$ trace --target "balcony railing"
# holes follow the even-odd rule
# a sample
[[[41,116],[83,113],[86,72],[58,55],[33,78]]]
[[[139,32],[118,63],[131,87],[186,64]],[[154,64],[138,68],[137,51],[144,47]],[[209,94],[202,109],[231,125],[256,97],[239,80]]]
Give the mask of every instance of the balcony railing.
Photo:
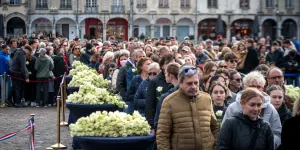
[[[60,8],[58,9],[63,10],[72,10],[72,5],[60,5]]]
[[[98,5],[89,6],[85,5],[85,13],[98,13]]]
[[[111,13],[114,14],[124,14],[125,12],[125,5],[112,5],[111,8]]]
[[[137,4],[137,8],[147,8],[147,4]]]
[[[36,10],[47,10],[48,9],[48,5],[46,4],[37,4],[36,6]]]

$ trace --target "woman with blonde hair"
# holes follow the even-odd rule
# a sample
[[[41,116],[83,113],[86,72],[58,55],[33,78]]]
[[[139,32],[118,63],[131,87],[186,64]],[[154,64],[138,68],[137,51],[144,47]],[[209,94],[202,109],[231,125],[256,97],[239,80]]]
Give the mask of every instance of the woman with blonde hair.
[[[282,150],[289,150],[296,149],[299,147],[300,131],[300,100],[296,100],[293,107],[293,111],[292,115],[293,117],[289,119],[287,119],[283,125],[282,130],[281,141],[282,139]]]
[[[229,47],[224,47],[221,52],[222,53],[218,56],[219,58],[219,60],[224,60],[225,53],[226,54],[228,53],[232,51],[231,50]]]
[[[262,110],[262,106],[264,102],[264,97],[262,93],[258,89],[252,88],[247,88],[242,92],[241,97],[240,104],[242,108],[242,112],[235,114],[234,116],[227,119],[222,126],[219,137],[217,145],[217,150],[240,150],[244,149],[257,150],[274,150],[274,139],[270,124],[264,120],[259,116]]]

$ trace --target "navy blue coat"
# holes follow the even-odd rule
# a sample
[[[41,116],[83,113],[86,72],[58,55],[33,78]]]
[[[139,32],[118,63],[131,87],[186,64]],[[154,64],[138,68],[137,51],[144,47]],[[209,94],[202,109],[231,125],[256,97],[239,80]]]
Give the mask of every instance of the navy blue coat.
[[[129,87],[127,94],[127,101],[134,101],[134,97],[137,90],[139,86],[143,80],[141,76],[139,75],[137,75],[132,78],[134,79],[132,79],[130,84]]]
[[[142,81],[137,90],[134,97],[134,107],[137,108],[138,111],[142,114],[146,113],[145,112],[145,107],[146,95],[148,84],[150,80],[148,77],[146,80]]]
[[[160,114],[160,110],[162,105],[165,98],[171,94],[179,89],[179,86],[176,86],[174,87],[167,92],[168,93],[163,94],[158,104],[157,105],[155,116],[154,121],[154,127],[155,131],[156,131],[158,124],[158,122]]]

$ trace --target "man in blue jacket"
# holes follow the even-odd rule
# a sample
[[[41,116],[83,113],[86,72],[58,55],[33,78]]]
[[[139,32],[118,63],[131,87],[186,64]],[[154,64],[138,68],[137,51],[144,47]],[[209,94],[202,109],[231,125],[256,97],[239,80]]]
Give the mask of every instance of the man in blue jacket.
[[[6,99],[7,99],[9,91],[10,84],[9,84],[10,82],[6,82],[6,96],[4,96],[4,76],[3,76],[5,72],[8,73],[9,69],[9,61],[10,59],[8,51],[9,53],[9,47],[7,45],[3,45],[1,46],[0,55],[0,75],[2,75],[0,80],[1,86],[1,98],[5,100]],[[8,81],[9,78],[6,78],[7,80]],[[2,102],[4,102],[3,100]]]
[[[9,62],[10,58],[8,53],[9,51],[9,47],[7,45],[3,45],[1,46],[0,57],[0,75],[3,75],[5,71],[7,74],[9,70]]]

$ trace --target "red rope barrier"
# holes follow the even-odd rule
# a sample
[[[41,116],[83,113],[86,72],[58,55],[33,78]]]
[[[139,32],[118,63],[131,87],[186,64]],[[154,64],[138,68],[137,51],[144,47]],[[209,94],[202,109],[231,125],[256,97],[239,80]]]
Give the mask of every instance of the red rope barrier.
[[[63,76],[58,76],[60,77],[56,77],[52,79],[46,80],[38,80],[40,81],[36,80],[29,80],[29,82],[34,83],[44,83],[56,80],[62,77]],[[26,80],[22,78],[18,78],[13,76],[9,76],[12,78],[17,80],[26,81]]]

